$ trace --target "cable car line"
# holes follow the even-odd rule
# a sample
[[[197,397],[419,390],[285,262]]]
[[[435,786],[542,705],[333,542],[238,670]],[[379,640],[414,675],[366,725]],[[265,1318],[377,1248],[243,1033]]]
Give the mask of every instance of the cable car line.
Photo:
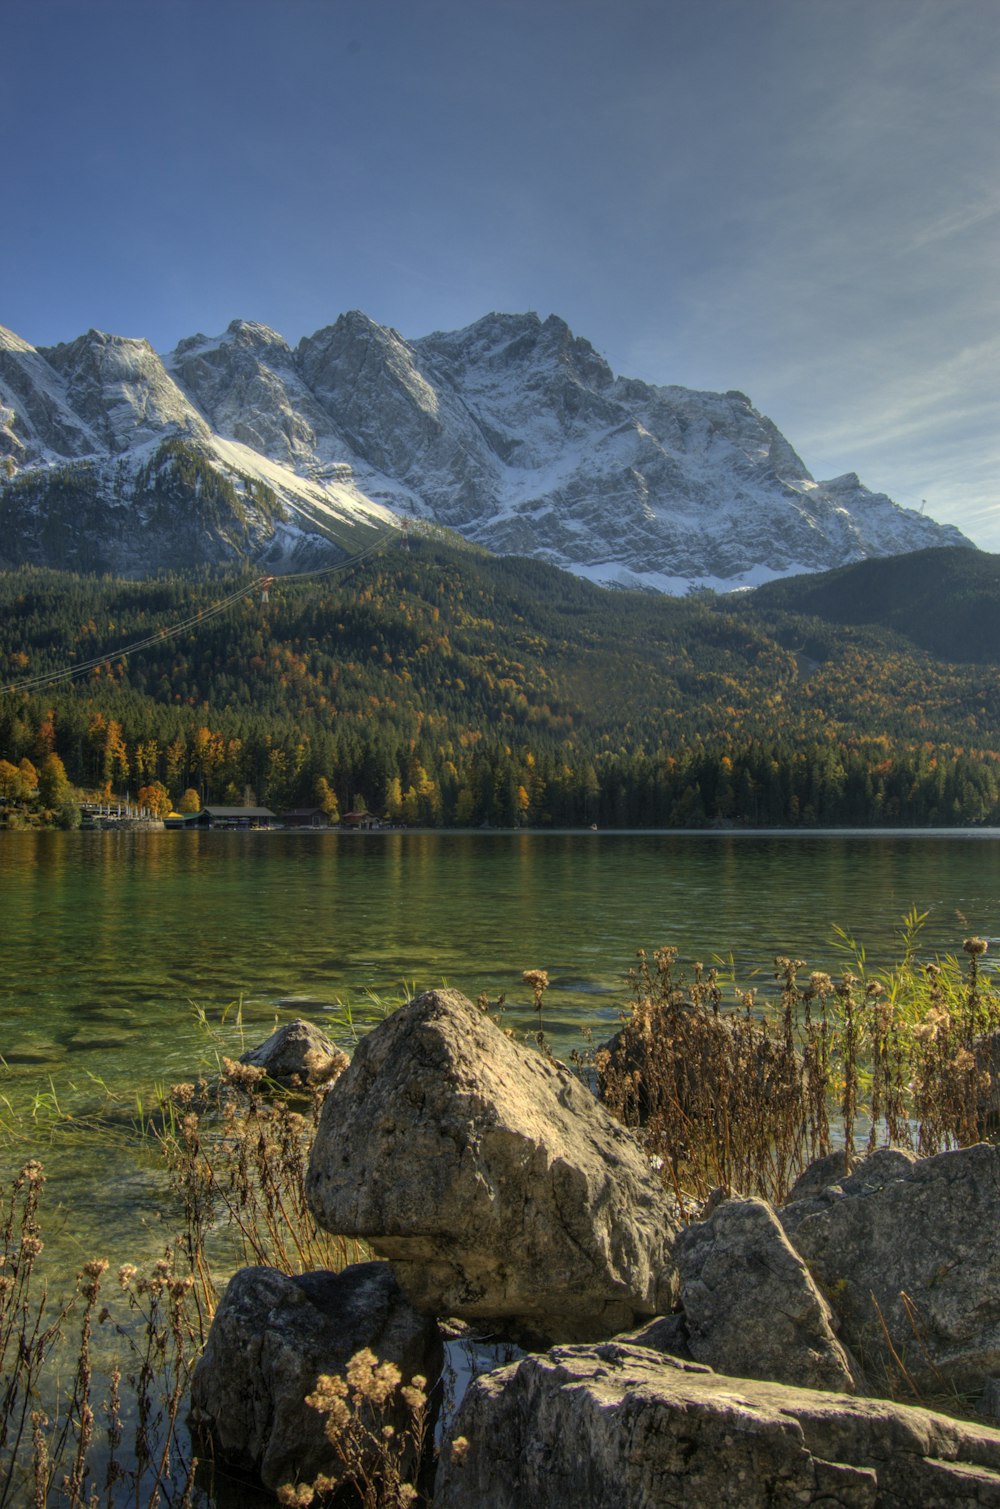
[[[162,628],[142,639],[57,671],[37,675],[0,687],[0,695],[21,691],[29,691],[72,680],[112,661],[124,658],[156,644],[170,640],[227,610],[240,600],[260,593],[262,606],[268,605],[267,587],[280,583],[323,577],[347,570],[381,551],[397,532],[395,527],[385,528],[374,541],[353,555],[328,567],[285,574],[280,577],[262,575],[216,602],[198,610],[170,628]]]

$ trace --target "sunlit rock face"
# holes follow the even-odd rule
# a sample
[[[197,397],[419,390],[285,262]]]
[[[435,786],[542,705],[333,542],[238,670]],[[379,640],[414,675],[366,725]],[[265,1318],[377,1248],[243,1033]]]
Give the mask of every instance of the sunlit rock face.
[[[388,1258],[409,1300],[420,1312],[490,1324],[525,1340],[608,1336],[641,1318],[672,1309],[675,1287],[672,1250],[678,1227],[673,1205],[637,1143],[566,1067],[509,1038],[485,1013],[455,990],[434,990],[415,998],[366,1035],[325,1101],[306,1179],[307,1198],[320,1225],[343,1236],[362,1236],[376,1253]]]

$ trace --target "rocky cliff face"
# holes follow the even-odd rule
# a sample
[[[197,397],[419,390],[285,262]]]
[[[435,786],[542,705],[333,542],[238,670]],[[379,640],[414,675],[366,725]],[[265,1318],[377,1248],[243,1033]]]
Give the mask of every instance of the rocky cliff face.
[[[495,551],[539,556],[598,581],[684,592],[692,583],[734,587],[798,571],[821,570],[871,556],[967,542],[959,533],[867,490],[853,473],[826,483],[815,481],[788,442],[742,393],[704,393],[616,377],[598,354],[555,316],[491,314],[467,329],[410,342],[354,311],[295,347],[263,325],[236,320],[221,337],[191,336],[163,362],[147,343],[91,332],[68,344],[39,350],[0,329],[0,561],[78,559],[139,572],[171,563],[171,541],[193,559],[252,558],[278,570],[348,544],[358,526],[390,527],[406,514],[442,523]],[[175,476],[168,498],[151,496],[147,482],[169,462]],[[205,490],[215,498],[206,518]]]

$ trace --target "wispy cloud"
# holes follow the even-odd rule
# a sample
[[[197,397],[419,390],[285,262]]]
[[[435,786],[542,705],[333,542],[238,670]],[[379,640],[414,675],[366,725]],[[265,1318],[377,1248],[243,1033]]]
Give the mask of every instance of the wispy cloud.
[[[985,203],[971,202],[939,217],[935,220],[918,228],[911,240],[915,248],[934,242],[951,239],[988,222],[1000,215],[1000,193],[996,193]]]

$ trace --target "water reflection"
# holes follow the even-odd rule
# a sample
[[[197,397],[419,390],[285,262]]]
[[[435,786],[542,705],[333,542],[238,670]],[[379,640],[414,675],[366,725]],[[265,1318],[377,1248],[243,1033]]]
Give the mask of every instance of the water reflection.
[[[146,1083],[168,1071],[189,1072],[191,1058],[205,1051],[195,1027],[192,1002],[213,1016],[240,997],[250,1029],[263,1028],[304,994],[320,1012],[371,990],[383,996],[447,981],[472,994],[506,992],[514,1015],[531,1025],[522,969],[547,967],[560,994],[560,1049],[568,1050],[580,1025],[599,1026],[637,948],[671,943],[690,959],[732,954],[739,973],[768,972],[775,952],[791,952],[819,969],[839,964],[831,942],[834,923],[863,940],[873,961],[889,959],[903,914],[914,906],[930,913],[925,940],[932,951],[956,951],[967,931],[993,932],[1000,898],[1000,843],[983,835],[503,833],[271,834],[133,833],[5,834],[0,839],[3,969],[0,988],[4,1041],[23,1064],[43,1044],[59,1059],[70,1043],[83,1060],[82,1026],[103,1028],[90,1069],[113,1083]],[[112,1051],[105,1042],[117,1012],[123,1046]]]
[[[553,982],[545,1003],[545,1029],[561,1054],[580,1044],[582,1026],[606,1037],[623,999],[622,978],[639,948],[673,944],[688,961],[732,954],[739,980],[768,983],[776,951],[802,957],[815,969],[844,965],[831,941],[835,922],[864,942],[874,965],[894,957],[901,918],[912,907],[928,911],[927,952],[956,952],[969,931],[996,937],[1000,883],[1000,834],[660,834],[642,833],[130,834],[105,832],[0,834],[0,1095],[44,1141],[44,1121],[31,1122],[31,1103],[55,1086],[64,1109],[87,1110],[100,1101],[103,1083],[126,1105],[266,1036],[275,1019],[303,1013],[335,1025],[337,1003],[350,998],[358,1021],[371,1016],[367,990],[386,997],[447,982],[471,994],[507,995],[507,1022],[528,1032],[536,1027],[521,970],[545,967]],[[86,1256],[109,1245],[109,1211],[141,1206],[147,1249],[156,1256],[166,1234],[152,1215],[162,1204],[154,1155],[137,1147],[114,1153],[115,1179],[109,1182],[108,1148],[101,1139],[75,1138],[0,1148],[5,1176],[31,1151],[42,1153],[50,1176],[49,1202],[62,1208],[60,1244]],[[198,1026],[195,1006],[216,1022],[231,1003],[242,1001],[243,1030],[234,1009],[211,1037]],[[117,1258],[136,1260],[137,1229],[122,1220]]]

